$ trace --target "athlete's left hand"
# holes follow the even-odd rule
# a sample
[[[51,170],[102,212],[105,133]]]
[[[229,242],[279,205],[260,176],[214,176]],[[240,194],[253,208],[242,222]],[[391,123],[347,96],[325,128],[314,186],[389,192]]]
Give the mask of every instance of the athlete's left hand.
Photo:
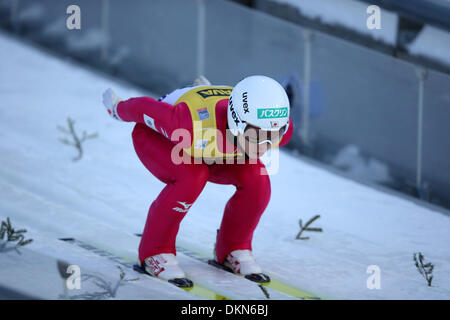
[[[103,94],[103,103],[106,108],[108,113],[113,117],[118,120],[121,120],[117,113],[117,105],[123,100],[117,96],[111,88],[108,88]]]

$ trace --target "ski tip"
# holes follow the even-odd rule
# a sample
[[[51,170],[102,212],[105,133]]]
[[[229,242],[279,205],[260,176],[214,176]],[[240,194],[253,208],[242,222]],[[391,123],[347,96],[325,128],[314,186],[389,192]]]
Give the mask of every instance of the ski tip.
[[[177,287],[184,288],[192,288],[194,285],[192,281],[190,279],[186,278],[174,278],[176,279],[172,279],[168,280],[168,282],[173,284],[177,286]]]
[[[255,273],[251,274],[245,275],[245,278],[251,281],[259,283],[269,283],[271,280],[269,276],[263,273]]]

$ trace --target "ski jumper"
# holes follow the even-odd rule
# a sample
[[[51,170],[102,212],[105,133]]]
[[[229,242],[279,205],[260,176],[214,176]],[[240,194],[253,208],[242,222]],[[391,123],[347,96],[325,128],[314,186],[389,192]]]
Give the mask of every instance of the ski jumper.
[[[149,256],[164,253],[176,253],[175,243],[180,223],[205,186],[208,182],[236,186],[236,191],[226,204],[216,243],[216,253],[218,261],[222,263],[229,252],[240,249],[251,249],[253,233],[269,201],[271,192],[269,175],[260,173],[266,169],[264,165],[258,158],[256,163],[249,163],[247,158],[244,163],[208,162],[204,159],[235,159],[242,156],[238,148],[226,136],[228,98],[233,87],[219,86],[196,86],[176,90],[159,101],[148,97],[131,98],[118,104],[117,113],[123,121],[136,122],[132,135],[135,150],[141,162],[152,174],[166,185],[150,206],[139,249],[139,258],[141,262]],[[291,120],[288,129],[276,146],[283,146],[291,139],[293,128]],[[184,162],[173,161],[175,155],[182,155]],[[188,138],[177,133],[188,133]]]

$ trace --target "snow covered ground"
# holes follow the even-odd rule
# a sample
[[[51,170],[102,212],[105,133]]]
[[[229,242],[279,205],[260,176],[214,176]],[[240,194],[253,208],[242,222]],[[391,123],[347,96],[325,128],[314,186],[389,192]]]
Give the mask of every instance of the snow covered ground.
[[[10,217],[14,227],[28,229],[27,237],[35,240],[24,248],[24,258],[31,264],[42,260],[43,266],[57,259],[78,263],[83,270],[99,272],[113,283],[119,276],[114,263],[56,239],[63,237],[74,237],[125,257],[137,258],[138,238],[132,234],[142,231],[149,206],[164,185],[146,171],[135,154],[130,136],[133,124],[118,122],[108,117],[101,103],[101,92],[110,86],[123,98],[149,94],[66,61],[57,59],[0,32],[0,220]],[[254,251],[258,261],[272,276],[289,284],[328,299],[450,299],[450,216],[388,193],[374,189],[330,172],[285,152],[280,152],[280,171],[272,177],[272,199],[254,236]],[[210,255],[225,204],[234,191],[233,187],[209,183],[182,223],[177,243]],[[53,281],[49,273],[34,273],[31,281],[26,269],[17,265],[18,258],[9,252],[0,254],[0,284],[14,285],[19,288],[34,286],[34,293],[41,283]],[[116,298],[186,299],[193,297],[173,286],[149,278],[142,283],[129,282]],[[98,133],[98,138],[85,141],[85,155],[79,163],[70,161],[76,154],[76,150],[57,140],[64,135],[56,127],[65,126],[68,116],[76,120],[75,127],[79,132]],[[435,265],[433,285],[429,288],[413,264],[413,252],[421,252]],[[307,220],[316,214],[322,215],[313,225],[324,229],[323,233],[309,233],[310,240],[295,240],[299,219]],[[367,289],[367,267],[377,264],[381,271],[381,289]],[[195,266],[185,259],[181,261],[188,274],[195,273]]]

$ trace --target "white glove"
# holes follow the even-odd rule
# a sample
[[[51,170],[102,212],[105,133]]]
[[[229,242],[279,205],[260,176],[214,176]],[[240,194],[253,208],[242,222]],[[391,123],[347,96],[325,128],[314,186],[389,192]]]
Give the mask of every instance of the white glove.
[[[117,96],[111,88],[108,88],[103,94],[103,103],[107,110],[110,115],[116,119],[122,121],[120,118],[117,113],[117,105],[123,100]]]

